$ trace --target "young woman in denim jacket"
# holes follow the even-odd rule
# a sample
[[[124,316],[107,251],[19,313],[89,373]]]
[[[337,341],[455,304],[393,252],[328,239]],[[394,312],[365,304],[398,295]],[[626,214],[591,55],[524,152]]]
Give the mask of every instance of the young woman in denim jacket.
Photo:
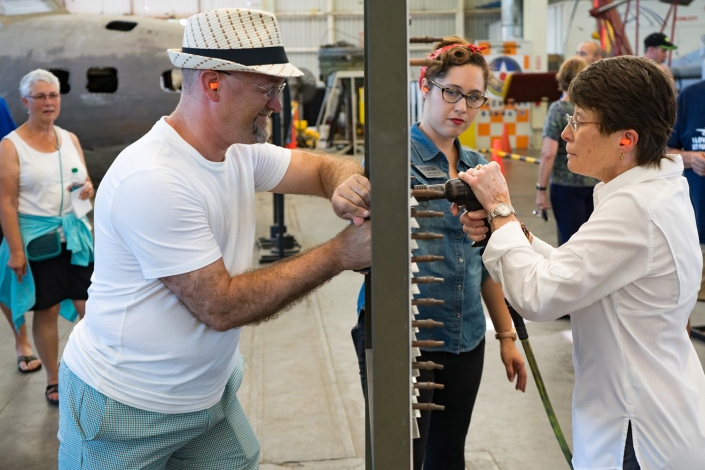
[[[418,264],[420,272],[416,275],[442,277],[446,282],[438,284],[418,284],[422,294],[417,297],[445,300],[443,306],[419,307],[418,319],[432,319],[444,323],[442,328],[420,329],[416,339],[444,341],[444,346],[431,349],[423,349],[418,361],[431,361],[444,366],[444,370],[420,371],[419,382],[435,382],[445,385],[443,390],[420,391],[419,402],[431,402],[445,406],[445,411],[422,411],[418,421],[421,437],[413,441],[415,470],[461,470],[465,468],[464,446],[483,370],[486,326],[482,303],[483,298],[496,332],[505,333],[500,340],[500,353],[509,381],[517,377],[516,390],[525,391],[526,373],[523,359],[514,343],[511,318],[505,305],[501,286],[491,279],[482,262],[482,248],[473,247],[457,217],[450,212],[451,204],[443,199],[423,203],[423,208],[444,213],[442,218],[418,218],[419,231],[444,234],[444,240],[419,241],[415,255],[442,255],[445,261]],[[438,44],[430,57],[444,63],[421,70],[419,82],[425,101],[421,122],[411,125],[411,174],[415,179],[414,184],[440,184],[477,165],[487,163],[480,154],[461,148],[458,138],[470,125],[486,100],[485,93],[490,75],[488,66],[480,50],[460,37],[451,37]],[[364,369],[364,311],[352,333],[361,363],[361,376]]]

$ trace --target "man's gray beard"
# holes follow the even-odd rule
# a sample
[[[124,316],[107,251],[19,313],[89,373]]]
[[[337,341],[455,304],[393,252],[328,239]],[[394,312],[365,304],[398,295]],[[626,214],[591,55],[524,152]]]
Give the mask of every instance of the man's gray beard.
[[[256,142],[261,144],[265,143],[269,140],[269,136],[268,121],[265,121],[262,126],[258,125],[256,119],[253,123],[253,134]]]

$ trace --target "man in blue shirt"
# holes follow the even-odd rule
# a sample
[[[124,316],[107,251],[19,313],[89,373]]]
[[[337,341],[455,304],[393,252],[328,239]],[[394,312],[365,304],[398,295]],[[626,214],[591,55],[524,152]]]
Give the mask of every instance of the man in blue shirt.
[[[690,187],[690,197],[695,212],[697,227],[701,245],[705,244],[705,105],[705,79],[684,89],[678,96],[678,105],[677,118],[673,132],[667,144],[669,153],[681,153],[685,168],[684,174]],[[701,284],[698,300],[705,301],[705,285]]]
[[[0,96],[0,139],[16,129],[16,126],[11,116],[9,109],[5,100]]]

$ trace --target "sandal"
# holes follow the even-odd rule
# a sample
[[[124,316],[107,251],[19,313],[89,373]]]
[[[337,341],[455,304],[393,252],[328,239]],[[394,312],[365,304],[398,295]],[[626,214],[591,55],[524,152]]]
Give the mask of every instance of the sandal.
[[[49,397],[50,394],[58,393],[59,389],[58,388],[58,384],[51,384],[46,387],[45,396],[47,401],[52,405],[59,405],[59,401],[58,399],[54,400]]]
[[[41,363],[37,367],[33,369],[29,369],[29,363],[38,360],[37,356],[32,355],[27,356],[17,356],[17,364],[18,370],[22,373],[31,373],[40,370],[42,366]],[[24,362],[27,368],[28,369],[22,369],[19,364]]]

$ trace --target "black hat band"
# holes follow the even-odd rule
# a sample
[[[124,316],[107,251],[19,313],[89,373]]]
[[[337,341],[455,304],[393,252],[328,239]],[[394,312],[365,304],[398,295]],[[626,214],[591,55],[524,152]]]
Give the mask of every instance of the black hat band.
[[[283,47],[277,46],[275,47],[239,49],[212,49],[190,48],[183,47],[181,52],[190,54],[233,62],[248,66],[252,66],[290,63]]]

